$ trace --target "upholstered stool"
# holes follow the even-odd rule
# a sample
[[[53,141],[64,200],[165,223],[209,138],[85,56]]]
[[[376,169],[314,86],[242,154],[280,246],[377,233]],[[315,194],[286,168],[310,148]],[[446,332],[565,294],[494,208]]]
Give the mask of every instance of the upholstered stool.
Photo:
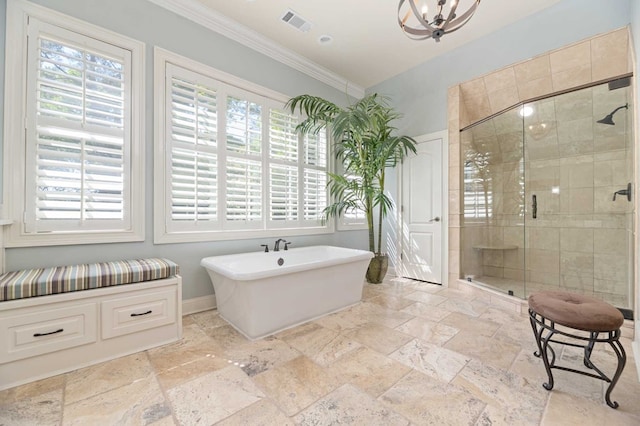
[[[576,373],[602,380],[609,383],[605,396],[606,403],[613,408],[618,408],[618,403],[610,400],[610,395],[620,376],[626,363],[626,354],[619,340],[620,336],[620,328],[624,321],[624,317],[618,309],[603,301],[587,296],[558,291],[545,291],[531,294],[528,300],[530,321],[539,350],[533,354],[537,357],[542,357],[549,380],[542,386],[549,391],[554,387],[552,368]],[[554,350],[549,344],[551,342],[574,347],[580,347],[584,349],[584,365],[596,374],[567,367],[555,365],[556,358]],[[607,343],[612,347],[617,357],[618,363],[613,378],[610,378],[592,363],[590,358],[595,343]],[[574,340],[569,342],[565,341],[553,340],[554,335],[560,335]],[[563,330],[556,328],[556,324],[564,326]]]

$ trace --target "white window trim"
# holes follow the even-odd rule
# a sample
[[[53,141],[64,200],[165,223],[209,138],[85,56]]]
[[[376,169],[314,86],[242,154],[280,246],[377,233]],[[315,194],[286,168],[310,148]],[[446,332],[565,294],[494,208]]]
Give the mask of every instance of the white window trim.
[[[335,226],[332,220],[323,225],[304,227],[287,227],[267,229],[219,230],[209,231],[179,231],[168,232],[166,225],[166,219],[171,213],[166,197],[167,191],[166,140],[165,109],[166,101],[165,78],[165,69],[166,63],[171,63],[176,65],[207,76],[224,83],[265,98],[285,104],[288,99],[285,95],[208,66],[199,62],[155,46],[154,51],[154,244],[160,244],[248,239],[270,237],[279,237],[328,234],[335,232]],[[329,154],[327,160],[327,171],[332,170],[331,155]],[[265,216],[264,220],[268,222],[269,207],[264,210]],[[263,201],[267,204],[267,197]]]
[[[5,115],[3,161],[4,203],[8,216],[14,222],[6,231],[5,246],[12,247],[105,243],[116,242],[144,241],[144,147],[145,143],[144,120],[144,99],[145,95],[144,66],[145,47],[144,43],[38,5],[22,0],[8,0],[6,22],[6,45],[12,48],[5,51],[5,94],[4,111]],[[131,51],[132,65],[131,120],[131,165],[130,176],[131,188],[129,204],[131,223],[129,229],[97,231],[82,230],[34,234],[25,232],[23,217],[25,212],[25,152],[24,148],[26,116],[27,23],[29,16],[56,26],[110,43]]]

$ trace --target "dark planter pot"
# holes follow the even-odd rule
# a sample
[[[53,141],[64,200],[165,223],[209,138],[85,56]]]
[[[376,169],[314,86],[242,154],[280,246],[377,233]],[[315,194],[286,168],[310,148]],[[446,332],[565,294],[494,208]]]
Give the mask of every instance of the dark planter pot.
[[[368,283],[377,284],[381,284],[387,272],[388,268],[388,255],[384,254],[376,254],[374,258],[371,259],[369,266],[367,270],[366,277]]]

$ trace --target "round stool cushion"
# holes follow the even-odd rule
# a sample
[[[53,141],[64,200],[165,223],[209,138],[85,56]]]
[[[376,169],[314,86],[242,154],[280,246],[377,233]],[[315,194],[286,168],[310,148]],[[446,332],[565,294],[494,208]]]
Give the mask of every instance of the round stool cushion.
[[[587,331],[605,332],[618,330],[624,322],[624,317],[620,311],[611,305],[601,300],[588,296],[558,291],[544,291],[529,295],[528,304],[530,309],[544,317],[559,324],[576,329]]]

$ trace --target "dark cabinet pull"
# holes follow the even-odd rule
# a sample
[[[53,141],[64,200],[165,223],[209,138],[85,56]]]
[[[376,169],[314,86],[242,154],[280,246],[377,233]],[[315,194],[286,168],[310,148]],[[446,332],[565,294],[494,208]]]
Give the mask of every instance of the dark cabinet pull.
[[[45,333],[36,333],[32,336],[35,337],[40,337],[55,334],[60,333],[64,331],[65,330],[61,328],[61,329],[56,330],[51,332]]]
[[[153,312],[151,311],[153,310],[149,310],[149,311],[142,313],[133,313],[129,315],[132,317],[134,317],[147,315]]]
[[[533,195],[532,196],[532,218],[535,219],[537,218],[537,198],[535,194]]]

